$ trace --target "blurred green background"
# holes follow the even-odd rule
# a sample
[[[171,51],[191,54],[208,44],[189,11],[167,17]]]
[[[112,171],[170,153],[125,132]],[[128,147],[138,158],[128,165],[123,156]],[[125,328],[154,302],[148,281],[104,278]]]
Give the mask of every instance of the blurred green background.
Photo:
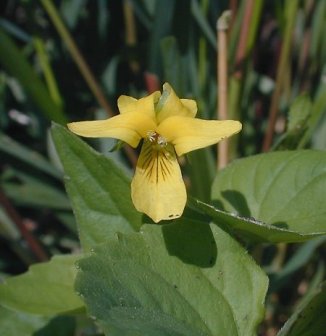
[[[165,80],[172,85],[179,97],[196,99],[200,117],[214,120],[218,103],[217,90],[217,60],[216,21],[226,9],[233,10],[228,34],[229,118],[243,122],[243,132],[231,141],[229,156],[231,160],[270,150],[312,148],[326,150],[326,41],[326,2],[322,0],[290,0],[286,1],[240,0],[221,1],[201,0],[131,0],[127,1],[85,0],[8,0],[1,1],[0,38],[0,277],[17,274],[26,270],[30,264],[48,259],[51,255],[79,251],[75,221],[63,185],[63,173],[49,134],[51,121],[63,124],[69,121],[103,119],[117,113],[116,99],[122,94],[140,97],[161,88]],[[305,287],[317,276],[324,278],[324,265],[318,262],[325,255],[324,239],[299,245],[264,246],[254,250],[253,254],[271,276],[272,283],[263,330],[270,336],[286,320]],[[209,202],[211,183],[216,173],[216,149],[211,148],[194,152],[187,159],[189,165],[182,164],[190,194]],[[111,151],[116,144],[113,140],[103,139],[89,142],[99,151],[114,158],[119,165],[131,173],[137,157],[137,150]]]

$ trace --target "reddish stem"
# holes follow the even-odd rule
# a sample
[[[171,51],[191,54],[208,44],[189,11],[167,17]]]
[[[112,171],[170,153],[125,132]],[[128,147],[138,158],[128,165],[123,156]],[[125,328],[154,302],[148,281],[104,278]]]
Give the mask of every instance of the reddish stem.
[[[1,189],[0,192],[0,203],[3,207],[7,214],[12,220],[20,231],[22,236],[29,246],[32,251],[39,261],[47,261],[48,257],[41,245],[38,241],[26,227],[22,219],[19,214],[13,206]]]
[[[244,15],[240,32],[240,36],[237,50],[235,60],[235,71],[234,76],[240,80],[243,74],[243,66],[242,66],[246,56],[247,46],[247,42],[250,24],[250,21],[252,16],[254,5],[254,0],[247,0]]]

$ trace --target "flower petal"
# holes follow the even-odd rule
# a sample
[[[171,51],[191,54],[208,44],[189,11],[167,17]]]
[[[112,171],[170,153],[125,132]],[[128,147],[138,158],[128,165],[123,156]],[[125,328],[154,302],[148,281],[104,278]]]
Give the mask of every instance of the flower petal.
[[[161,97],[156,107],[157,114],[157,118],[158,124],[164,120],[169,117],[174,116],[180,116],[195,117],[197,110],[197,105],[194,100],[186,99],[179,99],[172,88],[167,82],[163,86],[163,92]]]
[[[157,129],[157,132],[165,138],[167,142],[172,143],[175,147],[176,153],[180,156],[193,150],[205,147],[216,143],[232,135],[237,133],[241,130],[242,126],[240,122],[231,120],[222,120],[218,121],[214,120],[204,120],[178,116],[174,116],[164,120]]]
[[[121,114],[124,113],[132,112],[133,110],[132,108],[137,101],[137,99],[126,95],[122,95],[118,98],[117,103],[119,111]]]
[[[156,222],[176,218],[182,215],[186,202],[187,196],[179,165],[173,148],[169,145],[164,148],[157,149],[153,144],[148,141],[144,142],[131,186],[131,194],[133,202],[137,210],[146,214]]]
[[[159,91],[157,91],[145,97],[138,100],[132,97],[123,95],[119,97],[117,102],[120,113],[121,114],[133,112],[133,113],[138,112],[142,112],[140,113],[146,114],[155,119],[155,113],[154,106],[160,98],[161,94]]]
[[[71,131],[81,136],[88,137],[109,137],[119,139],[127,143],[133,147],[137,146],[141,138],[145,138],[149,130],[155,129],[156,125],[153,119],[147,115],[141,112],[136,112],[132,113],[124,113],[105,120],[90,121],[74,122],[67,125]]]

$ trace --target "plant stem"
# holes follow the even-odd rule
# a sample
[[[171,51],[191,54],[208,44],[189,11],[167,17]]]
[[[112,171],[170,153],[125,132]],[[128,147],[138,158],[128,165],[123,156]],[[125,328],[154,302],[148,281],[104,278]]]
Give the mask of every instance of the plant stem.
[[[33,38],[33,41],[35,48],[37,54],[39,59],[40,65],[42,69],[44,76],[50,95],[55,103],[59,106],[61,107],[63,106],[63,102],[61,97],[59,91],[56,80],[51,67],[44,45],[43,41],[39,38],[35,37],[37,38]]]
[[[76,44],[69,32],[65,26],[57,10],[53,4],[51,0],[40,0],[44,8],[52,21],[58,32],[60,36],[65,43],[71,55],[78,67],[81,73],[88,85],[91,91],[96,98],[100,106],[107,112],[108,116],[113,116],[114,114],[108,102],[105,97],[103,92],[101,88],[97,82],[89,67],[83,57]]]
[[[235,59],[235,71],[234,75],[237,79],[241,79],[243,74],[243,64],[247,53],[248,47],[248,42],[247,44],[249,30],[250,26],[250,19],[251,21],[254,5],[254,1],[252,0],[248,0],[246,3],[244,15],[241,27],[240,36],[238,44],[238,46]]]
[[[273,93],[269,114],[268,126],[266,131],[262,150],[265,152],[269,150],[272,143],[275,125],[277,118],[278,112],[278,108],[283,86],[284,73],[286,73],[289,62],[288,58],[289,58],[291,47],[291,41],[297,9],[298,4],[298,0],[294,0],[286,2],[287,5],[285,13],[286,26],[285,30],[284,39],[282,45],[280,60],[277,72],[275,89]]]
[[[207,44],[206,39],[202,36],[201,35],[199,39],[198,56],[198,78],[200,90],[202,93],[207,83],[207,64],[206,66],[207,58]],[[201,3],[201,9],[204,16],[206,17],[208,9],[208,4],[209,6],[208,0],[202,0]]]
[[[101,88],[83,57],[72,37],[67,29],[64,24],[58,12],[53,4],[51,0],[40,0],[44,8],[48,14],[62,39],[65,43],[73,59],[77,65],[81,73],[89,87],[92,92],[96,98],[99,104],[106,112],[109,117],[114,116],[114,113],[103,92]],[[124,150],[131,164],[135,167],[137,160],[137,156],[132,148],[125,144]]]
[[[46,253],[38,241],[30,232],[26,227],[22,219],[19,214],[12,205],[11,203],[4,193],[0,189],[0,203],[3,207],[7,214],[12,220],[14,222],[21,233],[22,236],[32,251],[39,261],[47,261],[48,257]]]
[[[242,21],[234,24],[233,29],[239,34],[239,41],[235,52],[234,61],[230,58],[230,63],[232,67],[232,74],[229,85],[229,98],[228,102],[229,106],[229,118],[232,119],[239,120],[243,119],[241,115],[241,95],[245,85],[244,81],[245,73],[247,70],[248,59],[253,47],[254,42],[256,38],[262,10],[263,2],[262,0],[249,0],[242,3],[243,8],[237,12],[242,16]],[[238,143],[240,138],[239,134],[237,134],[229,139],[228,157],[230,161],[235,158],[237,154]],[[232,31],[231,38],[235,39],[235,33]]]
[[[132,5],[130,0],[124,0],[123,3],[124,19],[126,32],[125,33],[125,41],[127,46],[129,47],[133,47],[137,44],[137,40],[136,27],[133,9]],[[131,69],[134,73],[138,73],[140,69],[139,64],[134,60],[129,60],[129,65]]]
[[[226,120],[228,118],[227,105],[227,87],[228,83],[227,76],[228,78],[227,61],[227,31],[229,26],[229,22],[231,14],[230,11],[225,11],[217,21],[217,39],[218,51],[217,55],[218,71],[217,75],[218,79],[217,93],[218,101],[218,108],[217,115],[218,119],[222,120]],[[222,169],[227,165],[228,161],[228,141],[224,140],[218,144],[218,160],[217,165],[218,169]]]

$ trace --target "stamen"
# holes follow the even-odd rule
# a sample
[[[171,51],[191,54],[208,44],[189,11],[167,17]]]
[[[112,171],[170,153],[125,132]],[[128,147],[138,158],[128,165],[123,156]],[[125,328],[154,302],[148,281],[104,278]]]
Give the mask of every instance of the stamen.
[[[157,141],[157,142],[161,147],[165,147],[167,145],[167,141],[166,140],[163,136],[159,135]]]
[[[153,131],[148,131],[147,133],[147,137],[150,142],[154,142],[156,141],[157,133]]]
[[[151,143],[159,145],[161,147],[165,147],[167,146],[167,142],[165,138],[154,131],[153,132],[152,130],[147,132],[147,138]]]

